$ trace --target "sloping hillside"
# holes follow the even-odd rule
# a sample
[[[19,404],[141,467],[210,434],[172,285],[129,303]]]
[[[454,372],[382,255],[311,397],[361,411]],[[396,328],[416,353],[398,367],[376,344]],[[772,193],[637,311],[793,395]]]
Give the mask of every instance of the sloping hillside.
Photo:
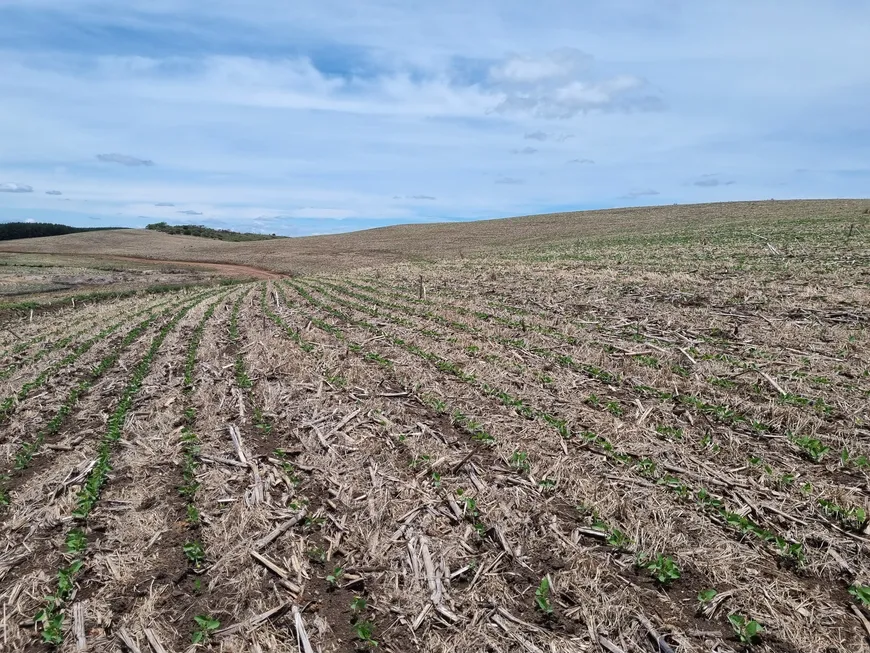
[[[756,225],[760,230],[767,223],[825,217],[840,219],[854,215],[859,221],[870,202],[864,200],[795,200],[722,203],[636,208],[560,213],[481,221],[393,226],[344,234],[237,243],[170,235],[147,230],[119,230],[22,240],[0,244],[0,251],[144,257],[158,260],[227,263],[252,266],[283,273],[333,271],[406,261],[432,260],[470,255],[484,250],[526,248],[594,238],[695,231],[726,225]]]

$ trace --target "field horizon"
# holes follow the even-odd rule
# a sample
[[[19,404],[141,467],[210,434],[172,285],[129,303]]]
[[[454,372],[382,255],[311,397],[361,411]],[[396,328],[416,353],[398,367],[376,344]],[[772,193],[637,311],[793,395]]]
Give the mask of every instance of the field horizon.
[[[716,204],[532,216],[485,222],[394,227],[331,237],[232,243],[124,230],[3,243],[0,254],[0,326],[0,593],[4,614],[3,647],[45,653],[222,650],[429,653],[455,651],[744,653],[832,653],[870,651],[870,213],[864,200]]]
[[[558,245],[580,239],[592,240],[636,236],[660,236],[673,233],[700,234],[711,228],[767,225],[810,219],[847,220],[851,217],[860,222],[870,210],[870,199],[835,199],[831,200],[766,200],[605,209],[541,214],[471,221],[397,225],[331,235],[305,236],[250,242],[226,242],[188,236],[172,235],[145,229],[119,229],[0,242],[0,252],[74,256],[79,255],[108,258],[233,265],[284,274],[300,274],[353,269],[415,261],[424,262],[489,253]]]

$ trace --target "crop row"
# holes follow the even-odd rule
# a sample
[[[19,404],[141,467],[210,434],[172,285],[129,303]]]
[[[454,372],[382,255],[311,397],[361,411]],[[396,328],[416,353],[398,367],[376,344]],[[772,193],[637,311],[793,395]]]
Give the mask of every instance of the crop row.
[[[816,511],[819,515],[821,523],[828,525],[828,519],[835,519],[846,529],[858,532],[862,531],[867,522],[867,514],[863,507],[857,506],[841,506],[822,495],[816,498]],[[309,285],[341,305],[404,326],[408,324],[403,318],[396,319],[391,315],[380,310],[346,301],[325,290],[316,283],[309,281]],[[792,440],[793,444],[801,449],[805,457],[818,463],[827,450],[816,438],[794,436]],[[684,406],[692,406],[702,414],[714,413],[716,407],[705,403],[690,395],[680,395],[680,403]],[[673,393],[663,393],[647,386],[634,385],[633,389],[645,396],[653,395],[658,399],[674,399]],[[667,439],[672,428],[659,426],[656,431],[661,439]],[[609,402],[606,407],[620,415],[623,411],[617,402]],[[357,298],[370,301],[380,306],[384,304],[374,298],[357,292]],[[536,347],[535,352],[550,360],[557,355]],[[527,417],[531,416],[530,412],[521,405],[515,405],[516,410]],[[428,337],[432,337],[429,331],[410,327],[414,330]],[[501,338],[498,342],[511,346],[515,346],[513,341]],[[469,348],[471,356],[479,356],[480,352],[473,348]],[[594,402],[586,401],[600,408],[602,402],[596,398]],[[804,485],[802,493],[812,492],[812,488]],[[552,417],[545,414],[544,419],[553,424]],[[853,460],[841,460],[843,465],[856,462]],[[773,474],[769,465],[764,465],[768,472]],[[338,290],[342,286],[328,284]],[[786,478],[788,474],[782,474],[780,478]],[[395,306],[400,309],[400,305]]]
[[[157,353],[168,335],[188,313],[194,307],[206,299],[207,295],[201,295],[180,308],[158,331],[145,354],[134,369],[117,403],[108,420],[107,427],[98,447],[96,461],[75,498],[75,508],[72,515],[75,526],[67,531],[65,540],[67,556],[71,557],[71,562],[59,571],[55,592],[46,598],[43,607],[36,615],[35,620],[40,630],[44,642],[59,646],[63,640],[64,607],[74,590],[76,577],[84,568],[87,549],[87,538],[83,529],[90,514],[98,501],[111,469],[111,457],[116,444],[121,437],[128,413]]]
[[[366,329],[395,345],[430,363],[440,371],[447,373],[479,390],[482,394],[495,398],[524,417],[541,421],[555,430],[562,438],[569,440],[575,436],[581,436],[587,447],[592,447],[619,466],[624,467],[668,490],[684,500],[690,500],[704,512],[722,520],[729,526],[741,533],[753,535],[761,541],[773,544],[780,554],[794,559],[799,563],[803,562],[804,554],[803,544],[789,539],[743,515],[727,508],[724,499],[700,486],[695,488],[675,474],[666,472],[664,466],[649,458],[619,451],[606,439],[593,433],[573,433],[565,420],[532,405],[506,391],[462,370],[457,364],[389,333],[363,320],[358,320],[315,299],[306,290],[295,283],[290,283],[310,303],[349,323]]]
[[[680,578],[680,568],[673,558],[662,553],[650,554],[638,548],[625,531],[605,521],[593,507],[587,504],[578,513],[577,517],[588,521],[589,525],[582,533],[598,543],[597,549],[611,549],[608,555],[623,553],[633,554],[636,566],[646,571],[664,588]],[[455,507],[454,514],[468,521],[483,542],[492,542],[496,552],[502,550],[503,543],[492,533],[497,521],[487,517],[485,509],[475,497],[474,492],[450,482],[447,476],[432,470],[430,483]],[[496,440],[482,425],[458,410],[448,408],[444,399],[417,393],[420,400],[435,413],[447,416],[457,431],[466,435],[472,443],[477,442],[491,443]],[[380,366],[390,377],[394,376],[392,362],[382,356],[373,356],[360,345],[349,340],[341,330],[307,313],[304,317],[343,342],[365,362]],[[262,304],[274,323],[306,352],[319,351],[313,344],[305,340],[279,316]],[[548,588],[548,577],[545,573],[536,593],[536,606],[545,615],[552,615],[553,607]],[[529,471],[528,453],[516,450],[506,462],[519,477],[528,477]],[[408,466],[422,477],[434,457],[427,455],[409,455]],[[498,482],[494,479],[487,480],[492,468],[500,466],[494,456],[487,455],[488,449],[476,449],[477,457],[491,458],[492,465],[484,465],[482,483],[487,486]],[[555,482],[545,478],[536,483],[530,480],[525,483],[545,496],[554,492]],[[393,429],[390,421],[375,414],[375,419]],[[405,436],[398,436],[397,443],[399,449],[405,448]],[[276,292],[287,302],[279,286]]]
[[[632,470],[659,486],[663,485],[683,499],[694,504],[711,517],[712,522],[726,529],[731,528],[739,532],[773,544],[778,552],[800,565],[804,552],[800,545],[764,528],[750,519],[728,509],[723,500],[701,487],[691,488],[674,475],[656,467],[650,459],[627,455],[618,451],[605,439],[590,433],[573,435],[585,442],[584,448],[598,448],[600,453],[604,453],[621,468],[632,466]],[[680,571],[674,560],[663,554],[650,556],[636,550],[635,564],[647,570],[661,585],[666,586],[679,576]],[[339,328],[305,313],[304,318],[319,326],[318,321],[329,327],[324,330],[341,340],[364,359],[380,365],[386,369],[393,369],[394,363],[380,353],[367,351],[365,347],[349,339]],[[601,533],[599,538],[615,548],[631,551],[633,547],[625,532],[601,520],[593,509],[589,509],[588,515],[592,522],[591,530]],[[364,326],[362,320],[357,320],[315,299],[303,288],[294,283],[288,283],[311,304],[351,325]],[[457,500],[464,505],[465,499],[472,499],[470,508],[462,509],[466,515],[470,509],[475,528],[487,529],[486,519],[469,494],[462,493]],[[435,410],[450,416],[452,411],[446,399],[424,396],[424,401]],[[513,469],[522,470],[525,457],[523,451],[515,451],[507,461]],[[377,336],[373,341],[387,341],[402,347],[393,337],[370,325],[369,331]],[[554,483],[545,478],[539,482],[539,489],[545,493],[551,491]],[[715,596],[715,591],[705,590],[699,598],[702,604]],[[734,618],[749,623],[752,619],[733,613]],[[443,479],[433,474],[433,483],[440,483]],[[449,368],[438,366],[439,370],[454,374]],[[442,363],[444,359],[430,358],[430,362]],[[493,435],[485,434],[486,441],[494,441]],[[856,584],[851,590],[858,591],[863,587]],[[421,462],[425,469],[426,462],[424,456]],[[285,331],[294,332],[284,324]],[[467,377],[465,382],[474,382]]]
[[[588,363],[579,362],[570,356],[545,348],[532,345],[520,338],[507,338],[488,333],[472,325],[448,319],[430,310],[414,310],[407,306],[386,301],[363,293],[351,291],[333,282],[330,287],[340,292],[377,305],[391,308],[436,321],[462,331],[516,350],[541,356],[561,367],[583,374],[604,384],[617,386],[644,396],[670,402],[699,416],[711,419],[749,435],[761,436],[782,431],[775,423],[752,417],[729,405],[709,402],[699,395],[660,388],[649,385],[628,382],[616,373]],[[819,463],[831,452],[834,443],[826,443],[817,437],[785,431],[795,451],[810,462]],[[842,448],[839,458],[841,468],[859,471],[870,469],[870,460],[867,456]],[[499,322],[516,327],[522,326],[518,322],[467,309],[466,313],[486,322],[491,318]],[[573,345],[582,345],[581,341],[574,336],[560,333],[560,337],[566,342]],[[415,300],[405,297],[408,302],[426,303],[425,300]],[[371,291],[376,291],[372,287],[353,284]],[[792,403],[803,403],[795,398]],[[790,397],[785,397],[784,402],[790,401]]]

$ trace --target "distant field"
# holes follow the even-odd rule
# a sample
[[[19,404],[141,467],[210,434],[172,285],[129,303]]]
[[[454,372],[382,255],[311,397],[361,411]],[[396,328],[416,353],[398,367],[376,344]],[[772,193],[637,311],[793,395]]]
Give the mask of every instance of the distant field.
[[[211,650],[299,652],[303,629],[314,651],[738,652],[805,653],[868,651],[870,611],[870,216],[856,201],[751,204],[562,215],[494,223],[399,228],[339,237],[244,244],[243,249],[278,248],[244,258],[230,242],[180,252],[159,233],[166,258],[197,256],[296,273],[226,286],[195,287],[116,299],[66,301],[55,311],[7,318],[0,333],[0,590],[7,650],[135,650],[185,651],[197,637]],[[33,241],[45,253],[62,240],[83,250],[112,243],[114,255],[142,254],[140,231]],[[328,266],[328,242],[348,259]],[[100,259],[69,258],[96,267]]]
[[[78,297],[79,301],[101,296],[111,296],[164,287],[187,286],[202,284],[213,284],[230,275],[215,269],[195,265],[113,260],[91,256],[4,253],[0,251],[0,317],[11,309],[37,307],[54,307]]]
[[[553,214],[474,222],[395,226],[347,234],[238,243],[171,235],[143,230],[125,230],[71,235],[0,243],[0,251],[137,256],[168,260],[228,263],[260,267],[274,272],[302,274],[345,270],[410,261],[430,261],[540,246],[569,245],[579,242],[595,244],[596,239],[671,234],[701,241],[708,230],[718,227],[764,230],[769,226],[805,221],[818,222],[830,229],[848,229],[850,224],[867,225],[870,216],[863,212],[870,209],[869,200],[821,200],[817,201],[774,201],[668,206]]]

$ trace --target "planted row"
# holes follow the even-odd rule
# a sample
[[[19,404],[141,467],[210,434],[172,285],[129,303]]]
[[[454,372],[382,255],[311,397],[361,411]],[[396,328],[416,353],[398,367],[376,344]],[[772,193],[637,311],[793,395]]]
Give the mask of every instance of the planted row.
[[[64,607],[74,588],[75,578],[84,567],[87,541],[80,526],[84,524],[98,501],[111,469],[111,456],[115,445],[121,437],[126,419],[134,399],[150,369],[153,361],[167,336],[188,313],[191,309],[206,298],[201,297],[184,306],[159,330],[146,353],[136,366],[116,406],[108,420],[107,429],[102,438],[97,453],[96,461],[75,499],[75,509],[72,516],[76,526],[68,531],[66,539],[67,545],[67,554],[73,558],[69,565],[59,572],[55,594],[46,597],[44,605],[34,618],[40,629],[43,641],[55,645],[61,644],[63,640]]]
[[[457,364],[436,354],[388,333],[364,320],[358,320],[313,298],[305,289],[292,282],[286,282],[313,305],[317,306],[350,324],[362,327],[380,336],[389,342],[428,362],[440,370],[479,390],[483,395],[495,398],[524,417],[540,420],[555,430],[561,438],[568,440],[579,434],[573,433],[566,420],[533,406],[503,390],[466,372]],[[711,506],[710,502],[701,501],[700,497],[711,498],[721,510],[720,516],[727,517],[726,523],[743,533],[753,534],[765,543],[774,543],[779,553],[803,562],[803,547],[741,515],[727,510],[723,499],[713,496],[708,490],[701,488],[694,490],[688,483],[669,473],[665,478],[655,480],[659,485],[685,499],[694,493],[699,496],[699,505],[707,512]],[[655,473],[658,467],[651,459],[618,451],[605,439],[593,434],[583,433],[587,446],[597,444],[600,451],[619,464],[626,465],[636,473],[648,476]]]

